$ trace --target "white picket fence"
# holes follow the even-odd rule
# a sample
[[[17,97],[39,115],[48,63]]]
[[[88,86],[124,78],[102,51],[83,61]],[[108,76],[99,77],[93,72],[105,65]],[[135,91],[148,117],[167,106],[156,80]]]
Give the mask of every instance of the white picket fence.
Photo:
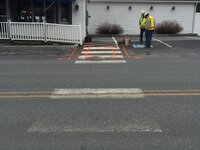
[[[73,43],[82,44],[83,38],[82,36],[81,25],[69,25],[57,24],[45,23],[25,22],[0,22],[0,39],[22,40],[33,40],[49,42],[48,41],[60,42]]]

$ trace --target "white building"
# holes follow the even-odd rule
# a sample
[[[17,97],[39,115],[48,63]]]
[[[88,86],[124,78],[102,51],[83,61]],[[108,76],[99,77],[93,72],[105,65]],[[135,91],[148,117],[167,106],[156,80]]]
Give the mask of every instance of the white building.
[[[96,28],[101,24],[105,22],[117,24],[121,26],[124,30],[124,34],[139,34],[139,27],[138,22],[140,15],[140,11],[144,10],[148,12],[155,17],[157,23],[161,22],[165,20],[171,20],[175,19],[182,25],[184,29],[181,33],[196,33],[200,34],[200,30],[199,26],[200,22],[200,0],[0,0],[0,39],[4,38],[14,40],[22,37],[23,39],[29,36],[27,30],[32,30],[31,36],[30,34],[30,39],[39,39],[42,37],[35,37],[38,35],[35,31],[40,28],[40,35],[43,34],[42,39],[53,40],[57,40],[65,38],[66,41],[70,36],[72,41],[74,39],[77,41],[83,41],[87,34],[96,34]],[[48,23],[72,25],[80,25],[76,32],[72,31],[74,27],[71,25],[71,28],[65,27],[65,32],[62,31],[64,27],[59,27],[56,25],[49,25],[48,30],[45,34],[41,26],[37,25],[38,27],[33,30],[29,25],[23,25],[19,26],[19,24],[14,25],[14,22],[44,22],[45,21]],[[13,22],[12,26],[4,23],[9,21]],[[12,31],[14,34],[10,35]],[[58,37],[54,37],[55,34]],[[57,35],[57,30],[59,32]],[[12,27],[12,30],[9,28]],[[26,33],[23,31],[24,29]]]
[[[157,23],[170,19],[171,20],[175,19],[182,25],[184,29],[181,33],[196,33],[200,34],[200,29],[196,26],[200,24],[199,17],[200,17],[196,11],[197,5],[200,0],[89,0],[88,6],[89,16],[89,21],[88,28],[89,34],[95,34],[97,26],[105,22],[114,23],[119,24],[124,30],[124,34],[139,34],[139,27],[138,22],[140,15],[140,10],[144,10],[148,12],[155,17]]]
[[[62,38],[64,42],[66,41],[73,42],[82,39],[83,40],[86,35],[86,0],[0,0],[0,39],[23,40],[27,40],[27,38],[30,40],[45,39],[45,41],[51,40],[58,41]],[[42,27],[42,23],[47,23],[47,26]],[[72,37],[69,41],[67,37]]]

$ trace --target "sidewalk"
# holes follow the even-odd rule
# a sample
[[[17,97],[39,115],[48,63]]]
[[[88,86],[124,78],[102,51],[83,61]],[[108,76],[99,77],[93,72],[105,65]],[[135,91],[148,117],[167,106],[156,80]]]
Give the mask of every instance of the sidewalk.
[[[2,43],[2,40],[0,43],[0,55],[3,54],[39,54],[51,54],[53,55],[58,54],[62,54],[69,50],[70,48],[70,50],[78,46],[79,45],[71,45],[55,44],[51,43],[51,46],[49,43],[45,44],[40,42],[40,43],[31,42],[33,43],[32,45],[29,41],[27,45],[26,43],[28,42],[18,41],[13,43],[7,42]],[[187,34],[183,36],[174,36],[176,35],[170,36],[167,35],[163,36],[159,36],[155,34],[153,37],[153,41],[151,42],[156,46],[152,49],[158,52],[163,52],[170,48],[168,47],[162,43],[160,42],[164,42],[169,44],[170,45],[171,43],[174,44],[174,42],[179,42],[181,46],[179,46],[185,48],[184,43],[192,41],[198,41],[200,40],[200,36],[191,36],[191,34]],[[92,42],[83,44],[108,45],[114,45],[115,43],[112,37],[113,36],[92,36]],[[132,35],[130,36],[131,42],[128,48],[126,49],[137,53],[138,50],[140,52],[144,50],[142,49],[137,49],[132,47],[133,43],[139,43],[139,35]],[[120,46],[124,46],[124,42],[123,37],[125,36],[114,36]],[[19,44],[20,42],[24,45]],[[17,44],[15,46],[15,43],[19,43]],[[177,49],[173,49],[174,51]]]
[[[16,45],[0,44],[0,55],[31,55],[41,55],[45,54],[52,55],[58,55],[66,53],[66,51],[70,50],[78,46],[79,45]]]

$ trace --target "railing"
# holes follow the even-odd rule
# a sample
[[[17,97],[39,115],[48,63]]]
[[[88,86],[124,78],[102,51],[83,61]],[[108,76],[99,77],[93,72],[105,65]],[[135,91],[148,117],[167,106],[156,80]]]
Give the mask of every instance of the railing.
[[[22,40],[35,40],[48,42],[49,41],[62,42],[71,43],[75,43],[82,44],[83,39],[81,29],[81,25],[71,25],[55,24],[45,23],[25,22],[0,22],[0,39]]]
[[[8,24],[7,22],[0,22],[0,39],[9,39],[9,35]]]

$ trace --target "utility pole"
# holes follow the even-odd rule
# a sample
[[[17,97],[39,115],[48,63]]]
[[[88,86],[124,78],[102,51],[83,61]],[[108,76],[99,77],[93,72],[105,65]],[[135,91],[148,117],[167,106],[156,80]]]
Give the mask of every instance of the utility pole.
[[[91,1],[87,0],[86,1],[85,3],[86,7],[85,5],[86,11],[86,16],[85,20],[86,24],[85,23],[86,27],[86,33],[85,42],[91,42],[92,40],[92,38],[88,36],[88,32],[89,18],[90,18],[88,10],[88,3]]]

